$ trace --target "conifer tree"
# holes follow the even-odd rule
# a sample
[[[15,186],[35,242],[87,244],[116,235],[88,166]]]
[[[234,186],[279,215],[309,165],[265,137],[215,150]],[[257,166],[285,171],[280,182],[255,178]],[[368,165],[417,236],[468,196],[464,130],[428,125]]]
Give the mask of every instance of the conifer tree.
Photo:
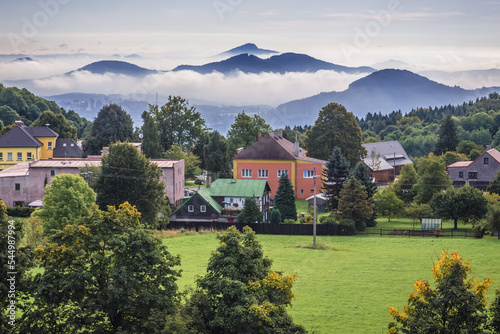
[[[440,155],[449,151],[455,151],[456,147],[457,147],[458,141],[457,128],[451,116],[452,115],[447,115],[445,119],[442,122],[439,131],[439,138],[434,152],[436,155]]]
[[[162,148],[160,140],[160,136],[157,125],[154,120],[149,113],[145,111],[142,115],[143,122],[142,132],[143,136],[142,141],[142,149],[144,154],[146,158],[157,159],[161,158],[162,154]],[[159,107],[150,105],[150,110]]]
[[[262,213],[259,208],[255,199],[248,197],[247,197],[244,202],[243,210],[237,215],[238,222],[249,223],[257,223],[255,222],[261,223],[263,219],[263,217]]]
[[[327,206],[331,210],[336,210],[338,206],[338,197],[342,189],[343,185],[349,174],[350,163],[342,154],[341,149],[336,146],[330,156],[323,174],[325,181],[323,186],[328,198]]]
[[[354,178],[350,178],[340,193],[338,207],[336,214],[336,218],[339,220],[346,219],[350,219],[354,220],[357,231],[362,231],[366,228],[366,223],[372,215],[373,211],[373,198],[367,198],[366,192],[363,186]]]
[[[274,208],[279,210],[281,214],[281,219],[283,220],[288,219],[297,220],[297,213],[295,201],[295,197],[293,187],[287,174],[281,174],[279,181],[279,185],[274,200]]]

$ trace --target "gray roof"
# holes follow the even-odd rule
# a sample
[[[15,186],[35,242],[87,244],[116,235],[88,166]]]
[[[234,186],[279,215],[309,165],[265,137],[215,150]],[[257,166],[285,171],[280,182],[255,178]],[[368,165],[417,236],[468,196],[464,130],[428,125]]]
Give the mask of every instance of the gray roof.
[[[2,136],[0,138],[0,147],[39,147],[43,145],[40,141],[33,136],[30,131],[25,130],[28,128],[21,126],[15,126]]]
[[[53,151],[53,157],[56,158],[80,158],[82,154],[82,150],[81,149],[73,139],[58,139],[57,138],[55,147]]]
[[[406,164],[412,164],[412,162],[408,156],[406,152],[402,146],[398,141],[387,141],[385,142],[367,143],[361,145],[366,149],[367,153],[367,157],[364,158],[364,162],[369,166],[373,165],[371,154],[372,150],[377,154],[380,154],[379,167],[377,170],[387,170],[392,169],[396,166],[402,166]]]

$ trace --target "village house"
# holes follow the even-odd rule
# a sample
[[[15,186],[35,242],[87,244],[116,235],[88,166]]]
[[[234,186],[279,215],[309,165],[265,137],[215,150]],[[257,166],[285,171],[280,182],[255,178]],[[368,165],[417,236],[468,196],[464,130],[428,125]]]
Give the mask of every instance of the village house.
[[[485,191],[491,181],[496,178],[497,175],[500,170],[500,152],[495,149],[489,149],[473,161],[460,161],[448,166],[447,167],[448,174],[453,183],[453,187],[460,187],[468,184],[474,187]]]
[[[66,173],[80,175],[85,177],[89,177],[93,174],[86,173],[90,167],[101,167],[101,157],[96,158],[64,159],[46,159],[22,163],[17,164],[0,172],[0,199],[4,201],[7,206],[26,206],[38,200],[42,200],[45,193],[45,186],[51,183],[52,178],[60,174]],[[156,159],[150,161],[160,167],[162,174],[160,179],[165,183],[165,192],[171,204],[178,206],[182,204],[182,200],[184,195],[184,160],[166,160]]]
[[[246,198],[251,198],[255,200],[263,214],[264,221],[268,223],[270,216],[269,212],[270,202],[270,187],[266,180],[240,179],[218,179],[205,188],[198,191],[190,198],[169,217],[170,221],[199,222],[235,222],[236,218],[236,213],[242,210]]]
[[[283,137],[281,131],[276,131],[262,137],[255,143],[246,149],[239,152],[233,159],[233,177],[236,179],[242,179],[267,180],[271,189],[271,198],[275,197],[278,187],[279,179],[282,174],[287,174],[290,179],[294,189],[295,197],[299,199],[305,199],[311,196],[314,192],[314,175],[321,176],[324,168],[325,170],[327,161],[313,158],[307,156],[307,151],[301,148],[298,142],[293,143]],[[318,177],[317,189],[318,193],[322,187],[321,177]]]
[[[400,173],[402,167],[407,164],[413,164],[401,144],[397,141],[388,141],[386,142],[367,143],[361,145],[367,150],[367,155],[364,159],[364,163],[372,170],[372,174],[378,184],[384,184],[393,183],[395,179]]]

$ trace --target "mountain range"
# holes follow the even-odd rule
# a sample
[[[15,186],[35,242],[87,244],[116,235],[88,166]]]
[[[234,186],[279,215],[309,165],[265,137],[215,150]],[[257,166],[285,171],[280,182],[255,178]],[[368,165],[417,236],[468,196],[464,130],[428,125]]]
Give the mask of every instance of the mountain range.
[[[353,82],[344,91],[326,91],[312,96],[284,103],[276,107],[265,105],[241,105],[235,104],[225,105],[219,101],[202,102],[195,96],[184,95],[200,112],[210,127],[223,133],[227,131],[235,115],[243,110],[250,114],[260,114],[274,127],[313,124],[321,108],[332,102],[340,103],[361,119],[369,112],[386,114],[396,110],[408,112],[415,108],[423,107],[461,104],[500,90],[495,83],[496,77],[500,77],[500,70],[496,69],[477,71],[452,72],[436,71],[425,72],[426,76],[402,69],[384,69],[385,66],[404,68],[412,65],[396,60],[392,60],[368,66],[356,67],[348,67],[320,60],[304,54],[290,53],[279,54],[275,51],[260,49],[254,44],[249,43],[222,53],[230,58],[197,66],[191,65],[183,65],[175,67],[172,72],[192,70],[203,75],[215,72],[219,72],[229,77],[238,72],[258,74],[263,73],[315,73],[319,71],[327,71],[321,76],[343,77],[337,73],[356,74],[359,79]],[[74,110],[83,116],[92,119],[103,105],[110,103],[120,103],[132,116],[135,122],[141,124],[140,114],[154,101],[139,101],[127,95],[84,94],[76,92],[69,94],[47,96],[63,107]],[[94,74],[113,73],[136,78],[140,84],[147,75],[158,73],[166,73],[170,71],[156,71],[118,60],[103,60],[94,62],[63,75],[69,77],[76,72],[87,71]],[[454,84],[449,84],[455,80],[467,80],[471,78],[479,78],[484,84],[482,89],[464,89]],[[6,85],[27,88],[37,94],[37,82],[32,80],[4,81]],[[32,60],[26,59],[24,55],[16,55],[19,62]],[[159,96],[159,102],[166,101],[167,96]],[[259,55],[272,55],[268,58],[260,58]],[[57,76],[52,76],[51,81],[58,80]],[[138,58],[136,54],[129,58]],[[245,53],[232,55],[239,52]]]

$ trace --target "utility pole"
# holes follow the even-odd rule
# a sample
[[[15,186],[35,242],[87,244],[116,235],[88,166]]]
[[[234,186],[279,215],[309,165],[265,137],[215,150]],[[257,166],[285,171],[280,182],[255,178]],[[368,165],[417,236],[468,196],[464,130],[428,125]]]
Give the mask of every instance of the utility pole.
[[[317,219],[316,212],[316,184],[317,176],[315,171],[315,167],[313,167],[313,171],[314,191],[313,204],[314,208],[313,225],[313,247],[317,246],[316,245],[316,217]]]

